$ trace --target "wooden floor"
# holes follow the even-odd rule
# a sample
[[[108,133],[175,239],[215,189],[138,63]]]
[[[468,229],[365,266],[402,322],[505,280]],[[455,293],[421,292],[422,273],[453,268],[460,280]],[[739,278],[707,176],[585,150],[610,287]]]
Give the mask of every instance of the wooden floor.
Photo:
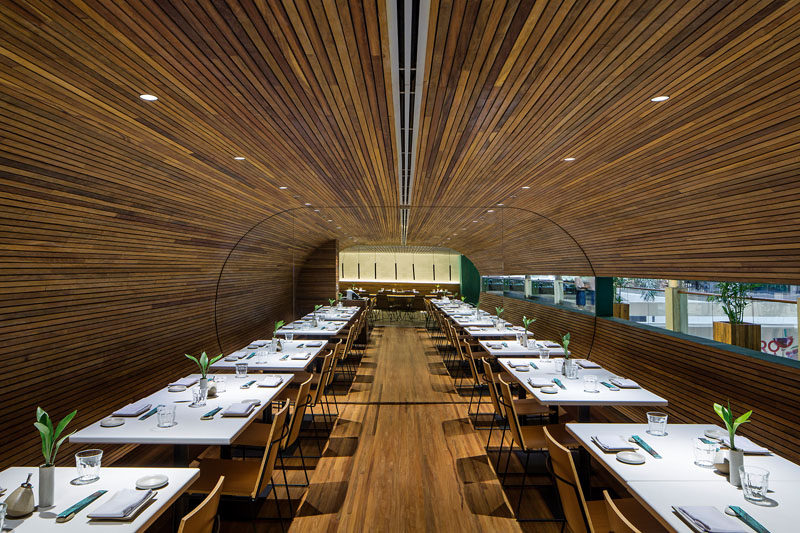
[[[440,358],[424,330],[411,327],[380,327],[373,330],[372,340],[350,393],[340,402],[341,414],[324,457],[317,465],[307,494],[291,527],[292,532],[321,531],[520,531],[501,486],[484,451],[485,435],[475,431],[467,416],[467,401],[457,394]]]

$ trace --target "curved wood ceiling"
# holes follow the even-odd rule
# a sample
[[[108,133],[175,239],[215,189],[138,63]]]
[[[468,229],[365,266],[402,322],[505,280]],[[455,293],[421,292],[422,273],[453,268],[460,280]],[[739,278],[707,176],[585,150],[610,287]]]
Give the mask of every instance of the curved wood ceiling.
[[[788,1],[486,1],[431,1],[416,163],[408,236],[410,245],[443,245],[472,254],[500,255],[484,264],[489,270],[591,272],[582,253],[568,251],[574,262],[525,254],[521,243],[531,231],[527,224],[487,223],[500,203],[543,215],[574,238],[598,274],[799,280],[800,188],[800,4]],[[31,194],[56,211],[68,204],[151,222],[172,237],[214,239],[228,249],[253,225],[274,213],[310,204],[302,245],[310,248],[336,235],[345,243],[397,244],[400,239],[395,128],[386,1],[144,1],[140,2],[9,0],[0,5],[2,168],[7,187],[27,190],[3,197],[24,213]],[[564,248],[562,230],[544,230],[537,246]],[[147,92],[159,96],[158,102],[144,103],[136,95]],[[483,215],[483,229],[460,229]],[[669,94],[668,102],[652,103],[650,97]],[[514,251],[502,251],[501,241],[515,242]]]

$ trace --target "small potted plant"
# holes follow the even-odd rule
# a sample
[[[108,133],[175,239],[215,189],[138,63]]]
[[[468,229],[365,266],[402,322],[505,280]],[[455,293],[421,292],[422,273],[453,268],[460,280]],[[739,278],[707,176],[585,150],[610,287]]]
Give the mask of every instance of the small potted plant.
[[[196,363],[200,370],[201,378],[199,381],[199,388],[207,393],[208,387],[208,380],[207,376],[209,367],[223,357],[222,353],[215,357],[209,360],[209,358],[204,350],[199,358],[193,356],[185,353],[185,356]]]
[[[562,336],[560,344],[564,352],[564,363],[562,369],[562,374],[569,379],[577,379],[577,372],[578,366],[572,358],[568,348],[571,336],[569,332]]]
[[[622,295],[622,289],[628,286],[629,282],[626,278],[618,277],[614,277],[613,280],[614,292],[613,315],[614,317],[628,320],[630,319],[630,304],[624,301]]]
[[[715,411],[722,419],[728,431],[729,435],[728,467],[729,471],[729,482],[733,485],[739,487],[741,484],[739,468],[743,463],[743,451],[736,448],[734,439],[736,431],[740,425],[748,422],[753,410],[747,412],[735,419],[730,405],[730,401],[728,401],[728,407],[715,403],[713,407]]]
[[[330,298],[328,299],[329,303],[329,307],[332,309],[333,309],[335,302],[336,304],[336,299],[334,298]]]
[[[748,293],[757,286],[756,284],[733,282],[719,282],[717,287],[719,294],[709,296],[707,301],[720,303],[728,321],[713,321],[713,337],[715,341],[721,342],[760,351],[761,347],[761,328],[760,324],[745,323],[743,319],[745,309],[748,303]]]
[[[522,337],[522,343],[524,347],[528,347],[528,335],[531,324],[536,321],[536,318],[529,318],[523,315],[522,320],[524,328],[524,333]]]
[[[342,293],[337,293],[337,297],[338,301],[337,308],[342,309],[343,307],[343,301],[344,297]]]
[[[466,300],[466,296],[464,295],[463,294],[460,298],[462,302],[465,302]]]
[[[321,305],[316,305],[315,304],[314,309],[312,316],[312,326],[315,327],[318,325],[317,316],[317,311],[323,306]]]
[[[496,313],[496,319],[494,320],[495,324],[496,327],[500,327],[503,322],[502,317],[503,311],[504,313],[504,308],[500,307],[496,307],[495,309]]]
[[[280,320],[274,323],[273,335],[271,341],[271,351],[274,352],[281,351],[279,350],[280,344],[280,340],[276,337],[278,336],[278,332],[285,324],[284,320]]]
[[[54,506],[54,480],[56,455],[61,445],[71,434],[61,436],[68,423],[73,419],[77,411],[73,411],[64,417],[55,428],[49,416],[41,407],[37,407],[35,426],[40,434],[42,442],[42,450],[45,462],[39,466],[39,508]]]

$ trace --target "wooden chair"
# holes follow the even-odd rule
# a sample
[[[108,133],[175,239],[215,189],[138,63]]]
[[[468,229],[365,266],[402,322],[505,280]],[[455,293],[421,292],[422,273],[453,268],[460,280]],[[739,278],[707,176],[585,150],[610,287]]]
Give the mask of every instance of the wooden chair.
[[[604,489],[603,494],[607,509],[608,520],[611,531],[615,533],[642,533],[639,529],[634,526],[622,513],[612,499],[608,491]]]
[[[250,501],[251,515],[254,530],[259,504],[264,502],[271,492],[275,499],[279,518],[283,529],[283,521],[280,515],[280,506],[272,477],[280,445],[287,432],[285,426],[288,404],[282,407],[275,415],[273,421],[269,426],[265,441],[268,445],[265,448],[260,462],[243,460],[221,459],[203,459],[199,460],[200,476],[188,490],[189,493],[210,494],[216,486],[220,477],[224,477],[220,494],[222,498],[245,499]]]
[[[520,425],[509,383],[498,377],[499,386],[501,391],[501,406],[506,414],[506,418],[510,431],[511,438],[506,465],[502,480],[503,484],[507,475],[514,444],[516,444],[525,455],[525,460],[522,483],[515,513],[519,521],[519,512],[527,478],[527,471],[531,453],[542,453],[548,449],[547,434],[554,433],[560,436],[563,442],[567,442],[576,448],[579,444],[568,435],[563,425]],[[553,521],[549,519],[544,520],[536,519],[530,521]]]
[[[211,533],[218,528],[218,507],[225,478],[224,476],[220,476],[217,483],[214,487],[198,506],[181,519],[179,526],[178,533]]]

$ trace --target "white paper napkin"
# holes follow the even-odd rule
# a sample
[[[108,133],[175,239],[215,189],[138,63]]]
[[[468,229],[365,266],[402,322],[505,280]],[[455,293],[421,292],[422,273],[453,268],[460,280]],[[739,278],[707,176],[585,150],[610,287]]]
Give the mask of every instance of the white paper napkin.
[[[222,416],[241,417],[248,416],[255,406],[256,405],[249,402],[241,402],[239,403],[235,403],[230,406],[222,412]]]
[[[595,362],[583,359],[577,361],[577,364],[581,366],[583,368],[590,369],[597,368],[601,368],[601,366]]]
[[[594,435],[590,438],[602,449],[609,452],[627,450],[632,450],[637,448],[633,444],[625,440],[621,435],[617,434],[605,433],[607,434],[602,434]]]
[[[319,341],[315,341],[313,342],[308,342],[307,341],[306,346],[311,347],[321,347],[323,344],[323,342]]]
[[[540,387],[545,387],[553,385],[552,379],[540,378],[529,378],[528,383],[533,387],[539,388]]]
[[[123,518],[128,516],[134,511],[146,500],[152,497],[153,490],[144,491],[133,489],[123,489],[118,491],[107,501],[86,516],[90,518]]]
[[[291,354],[290,359],[295,360],[308,360],[310,356],[310,354],[305,352]]]
[[[637,388],[641,387],[634,381],[630,379],[618,377],[615,377],[608,380],[613,384],[620,388],[628,388],[632,389]]]
[[[126,417],[134,417],[142,414],[150,409],[152,405],[149,403],[137,402],[135,403],[129,404],[122,408],[112,413],[113,416]]]
[[[742,450],[745,454],[762,455],[766,455],[772,453],[767,449],[757,444],[745,437],[736,435],[734,440],[737,449]],[[728,447],[730,447],[729,436],[726,436],[721,439],[723,444]]]
[[[283,382],[283,378],[281,376],[271,375],[267,375],[262,378],[258,383],[257,381],[257,386],[262,387],[277,387]]]
[[[182,386],[189,387],[193,385],[199,381],[199,378],[193,377],[185,377],[178,380],[169,384],[169,386],[176,385]]]
[[[733,519],[725,515],[720,511],[714,507],[708,506],[682,506],[674,508],[677,512],[685,517],[689,522],[693,524],[701,531],[705,533],[746,533],[749,531],[742,527]]]

